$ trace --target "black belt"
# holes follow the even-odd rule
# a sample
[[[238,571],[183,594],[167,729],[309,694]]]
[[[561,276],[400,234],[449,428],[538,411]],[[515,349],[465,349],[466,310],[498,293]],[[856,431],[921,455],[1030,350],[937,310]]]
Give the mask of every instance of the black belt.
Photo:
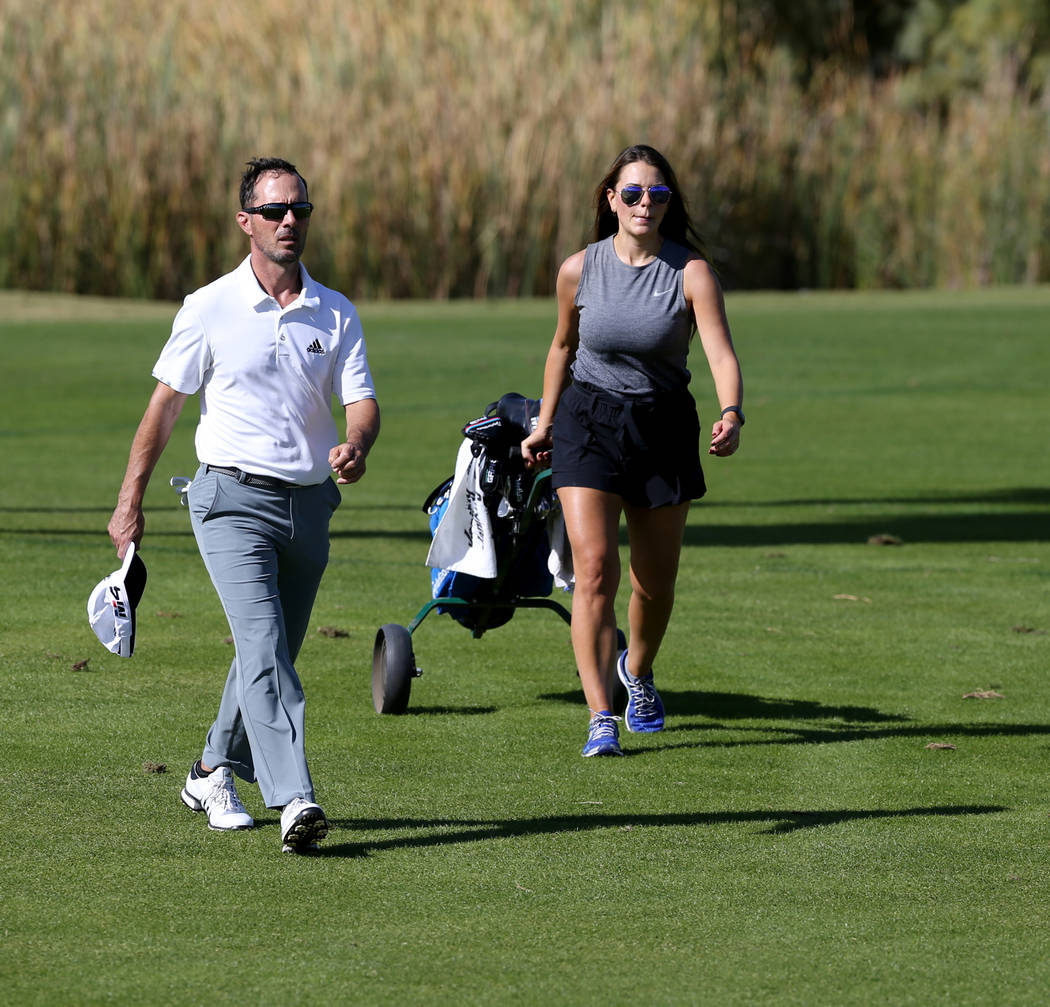
[[[297,488],[297,484],[262,475],[247,473],[235,467],[225,467],[207,464],[204,469],[208,472],[215,472],[231,476],[246,485],[272,490]]]

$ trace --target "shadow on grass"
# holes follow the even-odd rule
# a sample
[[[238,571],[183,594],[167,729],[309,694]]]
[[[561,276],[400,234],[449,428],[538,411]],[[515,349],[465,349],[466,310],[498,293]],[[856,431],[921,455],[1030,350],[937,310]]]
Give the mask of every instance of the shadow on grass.
[[[912,506],[984,504],[1050,505],[1050,487],[1014,487],[987,491],[946,491],[914,496],[819,497],[773,500],[748,500],[747,507],[868,506],[882,504]],[[109,503],[98,505],[71,505],[0,506],[0,513],[22,514],[95,513],[110,515],[114,506]],[[422,512],[422,503],[426,494],[420,493],[420,503],[353,504],[355,513],[401,511]],[[704,508],[738,508],[742,504],[711,499],[700,504]],[[166,507],[150,506],[151,512],[181,510],[177,502]]]
[[[338,829],[368,832],[379,830],[418,830],[420,834],[392,836],[386,839],[365,839],[355,842],[336,842],[322,846],[321,857],[364,857],[380,851],[442,846],[462,843],[607,829],[627,830],[648,827],[700,827],[731,824],[768,824],[759,834],[782,835],[802,830],[851,822],[916,817],[955,817],[1003,813],[1010,810],[1004,806],[986,805],[947,805],[898,809],[861,809],[724,811],[656,814],[596,814],[562,815],[515,819],[332,819],[331,824]]]
[[[815,701],[778,699],[744,694],[660,689],[668,714],[668,725],[664,732],[647,736],[650,740],[648,747],[631,749],[623,754],[636,757],[677,749],[813,744],[833,744],[894,738],[916,738],[934,741],[950,737],[1050,736],[1050,724],[959,723],[916,723],[909,718],[865,707],[825,705]],[[735,720],[836,721],[827,725],[799,723],[791,726],[745,725],[724,722]],[[577,705],[583,700],[579,689],[541,695],[539,699]],[[725,732],[728,737],[690,741],[664,741],[687,732]],[[680,718],[691,716],[708,718],[690,723]]]
[[[499,708],[495,706],[479,706],[475,707],[459,706],[411,706],[400,716],[427,715],[457,715],[462,716],[485,715],[496,713]]]
[[[671,716],[704,716],[723,719],[783,719],[798,720],[831,719],[862,723],[905,722],[910,718],[885,713],[873,708],[854,706],[828,706],[816,701],[782,699],[734,693],[709,692],[697,690],[667,690],[660,688],[660,694]],[[582,692],[578,689],[542,694],[539,699],[562,702],[575,705],[581,701]]]
[[[747,501],[748,508],[822,508],[818,520],[764,524],[690,524],[685,531],[684,543],[688,546],[742,546],[765,547],[790,545],[865,544],[872,534],[893,534],[905,544],[931,542],[1021,542],[1050,540],[1050,523],[1045,512],[1010,510],[1011,504],[1029,507],[1050,504],[1050,487],[1019,487],[986,491],[947,491],[921,496],[897,496],[858,498],[821,498]],[[432,537],[421,512],[418,529],[336,528],[331,533],[332,539],[398,539],[428,543]],[[0,507],[0,514],[35,514],[40,515],[85,514],[109,515],[111,507],[81,506],[66,507],[38,506],[30,507]],[[0,528],[0,535],[82,535],[94,533],[59,526],[9,529]],[[421,511],[419,504],[383,504],[354,506],[355,514]],[[901,507],[950,507],[984,505],[990,508],[980,513],[910,513]],[[838,506],[886,507],[886,512],[864,517],[847,517],[822,510]],[[742,505],[714,500],[697,505],[700,514],[706,509],[719,512]],[[188,521],[184,532],[150,531],[151,537],[191,534]],[[150,510],[178,511],[178,503]],[[621,528],[621,544],[626,544],[626,530]],[[101,526],[96,534],[106,537]]]
[[[1013,487],[1001,489],[982,491],[954,491],[948,490],[921,495],[905,496],[877,496],[846,498],[812,498],[748,501],[747,506],[772,507],[827,506],[831,505],[858,506],[881,504],[926,506],[941,504],[1017,504],[1021,505],[1050,504],[1050,487]],[[722,504],[715,500],[702,506],[739,506],[739,504]]]
[[[1045,513],[996,511],[970,514],[954,514],[946,513],[923,515],[888,513],[842,520],[836,519],[808,522],[773,524],[730,524],[690,525],[686,528],[684,542],[686,546],[762,546],[853,544],[866,544],[869,537],[876,534],[891,534],[900,538],[903,544],[954,542],[1021,542],[1050,541],[1050,521]]]
[[[748,732],[777,737],[749,738],[732,737],[720,740],[685,741],[654,745],[646,749],[636,749],[630,754],[639,755],[677,749],[720,748],[755,746],[814,744],[837,744],[860,741],[872,741],[893,738],[917,738],[933,742],[951,738],[967,737],[972,738],[1050,735],[1050,724],[970,724],[949,723],[886,727],[745,727],[715,723],[677,724],[656,737],[665,738],[669,735],[691,731],[723,731],[735,733]]]

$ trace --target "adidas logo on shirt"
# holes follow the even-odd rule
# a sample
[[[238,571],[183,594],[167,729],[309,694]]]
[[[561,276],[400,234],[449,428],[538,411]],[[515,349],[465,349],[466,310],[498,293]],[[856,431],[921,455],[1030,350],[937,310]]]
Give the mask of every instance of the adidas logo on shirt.
[[[307,352],[319,354],[324,354],[325,350],[317,338],[307,347]]]

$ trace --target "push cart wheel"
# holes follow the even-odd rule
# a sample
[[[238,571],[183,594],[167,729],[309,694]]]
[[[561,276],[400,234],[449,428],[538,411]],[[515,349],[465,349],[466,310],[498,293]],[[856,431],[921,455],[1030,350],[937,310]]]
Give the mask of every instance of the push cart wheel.
[[[404,714],[408,705],[412,680],[416,673],[415,663],[410,632],[404,627],[397,624],[386,624],[379,629],[376,636],[373,655],[372,685],[373,705],[378,714]]]

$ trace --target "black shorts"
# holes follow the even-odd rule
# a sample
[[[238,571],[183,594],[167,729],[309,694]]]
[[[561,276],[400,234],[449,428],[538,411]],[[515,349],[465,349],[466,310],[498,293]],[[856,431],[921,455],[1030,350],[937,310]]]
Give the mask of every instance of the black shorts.
[[[702,497],[706,491],[699,450],[700,425],[694,400],[686,388],[652,398],[632,399],[613,395],[589,385],[574,382],[565,390],[559,402],[553,425],[552,487],[586,487],[616,494],[633,506],[649,508],[671,505]]]

